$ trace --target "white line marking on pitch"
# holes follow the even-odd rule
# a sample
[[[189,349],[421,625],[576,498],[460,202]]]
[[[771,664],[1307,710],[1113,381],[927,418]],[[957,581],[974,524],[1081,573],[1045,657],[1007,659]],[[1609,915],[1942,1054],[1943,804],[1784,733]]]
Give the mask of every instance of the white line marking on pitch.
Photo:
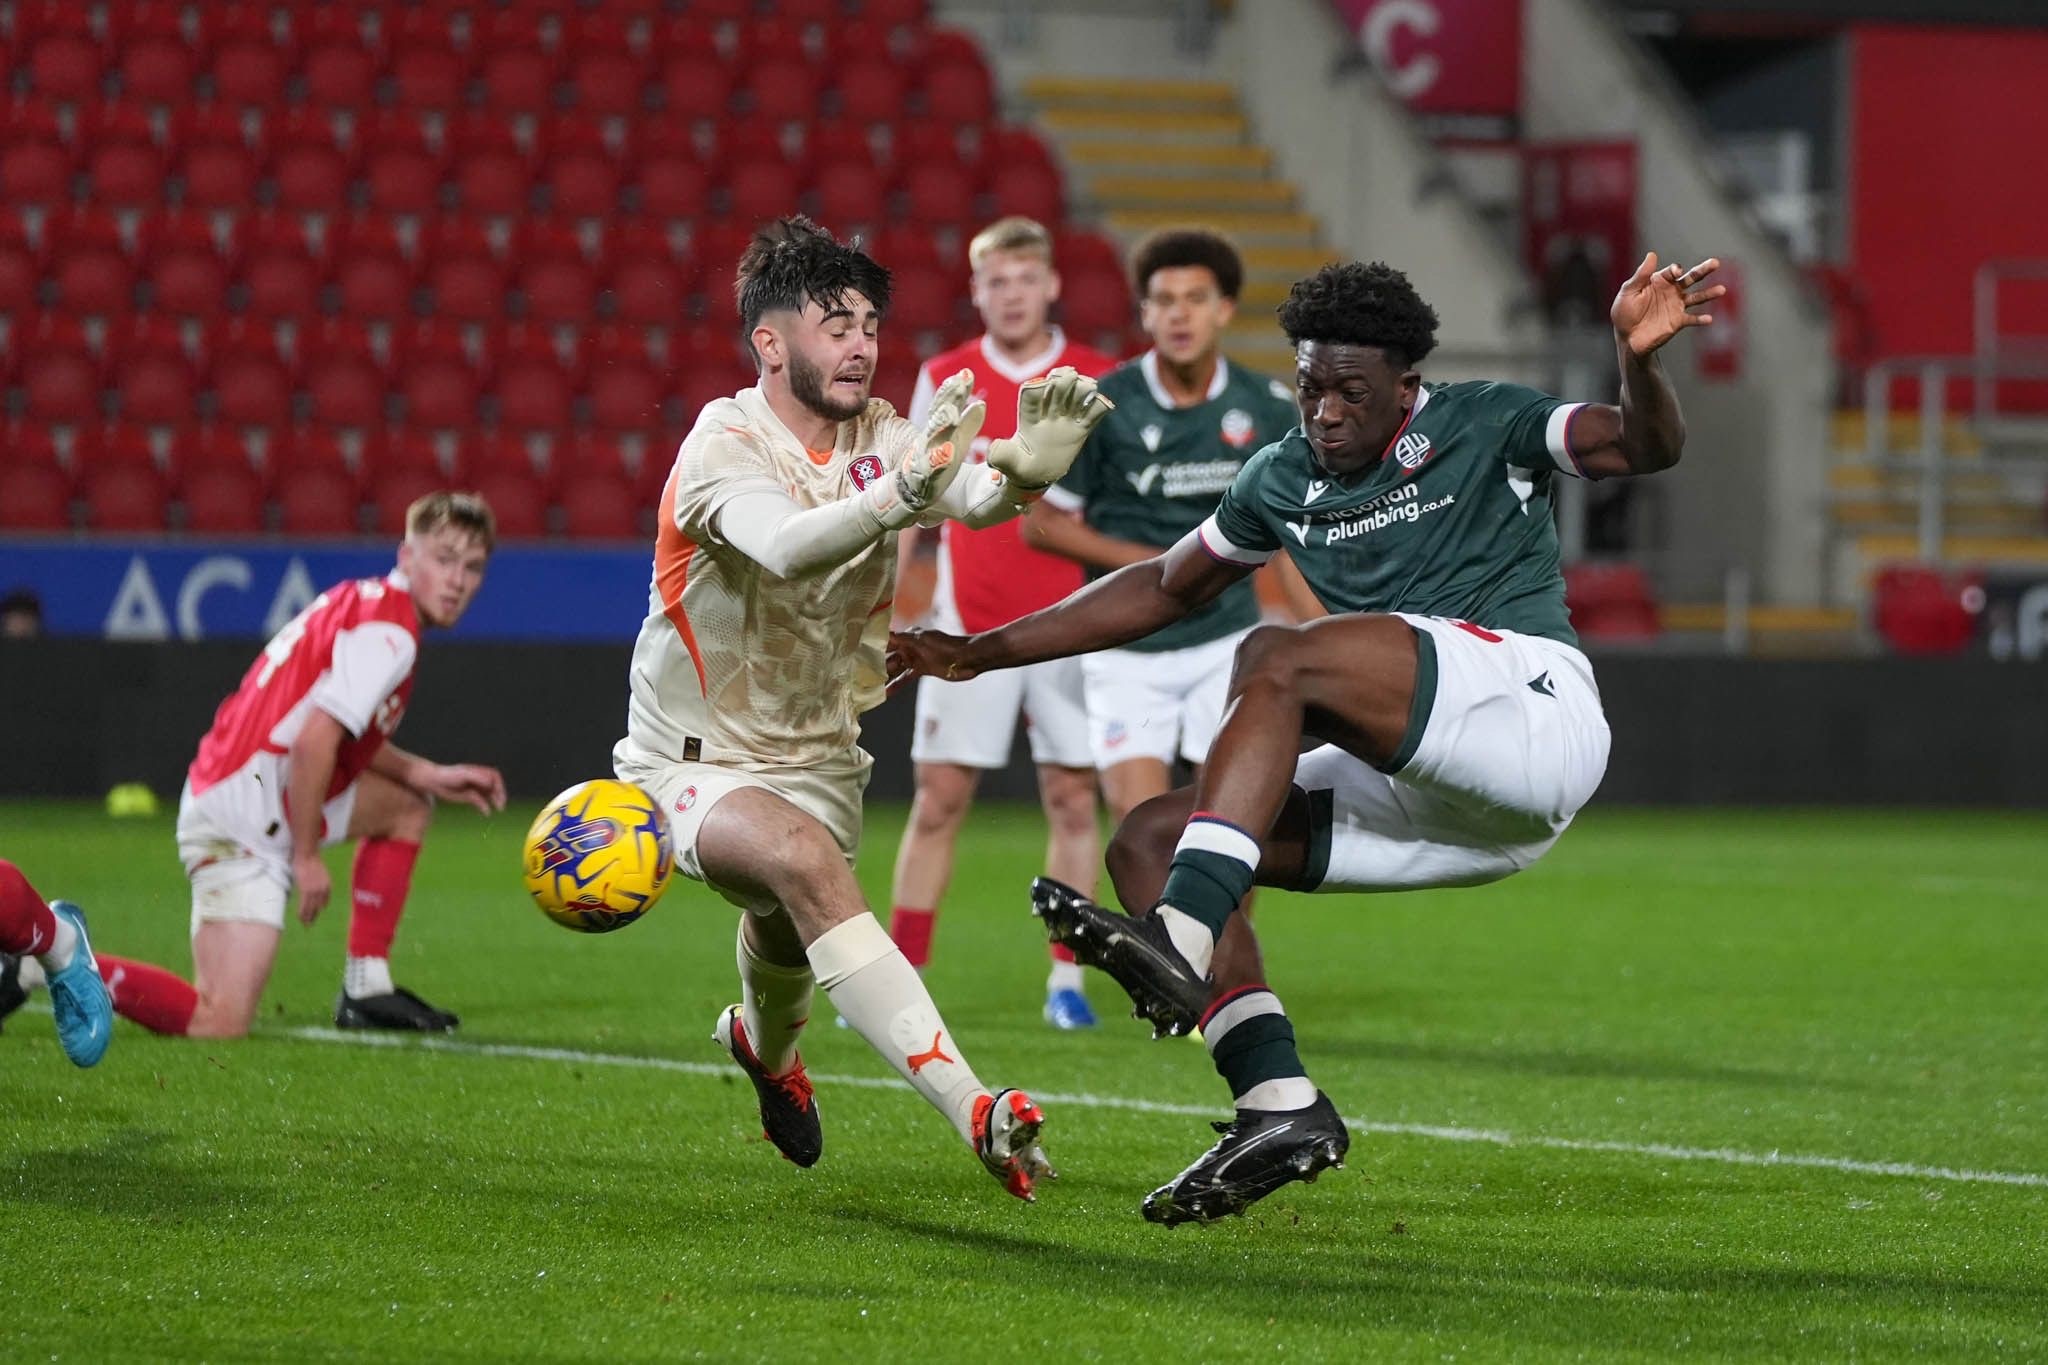
[[[1606,1153],[1746,1166],[1811,1168],[1846,1173],[1943,1181],[2048,1188],[2048,1174],[1941,1167],[1902,1162],[1868,1161],[1779,1151],[1759,1152],[1732,1149],[1516,1134],[1501,1130],[1378,1121],[1345,1115],[1345,1122],[1356,1131],[1458,1142]],[[348,1032],[311,1027],[287,1030],[284,1036],[316,1042],[667,1071],[700,1076],[739,1076],[733,1065],[568,1049]],[[1034,1090],[1033,1097],[1047,1103],[1212,1119],[1222,1107],[1161,1102],[1114,1096]],[[874,1089],[909,1090],[907,1083],[895,1078],[814,1073],[814,1083]]]

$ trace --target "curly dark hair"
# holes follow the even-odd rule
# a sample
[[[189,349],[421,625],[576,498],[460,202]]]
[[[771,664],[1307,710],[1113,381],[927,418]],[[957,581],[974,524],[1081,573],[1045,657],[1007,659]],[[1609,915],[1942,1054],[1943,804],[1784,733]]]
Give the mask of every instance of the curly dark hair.
[[[1181,267],[1202,267],[1211,271],[1223,296],[1234,301],[1239,296],[1243,278],[1242,260],[1232,243],[1219,233],[1203,228],[1177,228],[1158,231],[1144,238],[1133,251],[1131,259],[1132,282],[1141,300],[1148,291],[1150,278],[1159,270]]]
[[[891,272],[868,256],[859,237],[842,244],[831,233],[803,215],[791,215],[758,228],[738,264],[734,285],[739,310],[749,337],[764,313],[782,309],[799,310],[810,301],[829,311],[840,306],[847,295],[856,292],[866,297],[883,316],[889,311]]]
[[[1296,282],[1277,311],[1280,325],[1292,343],[1307,341],[1379,347],[1399,369],[1419,364],[1434,348],[1439,317],[1433,308],[1421,298],[1405,274],[1381,262],[1328,264],[1311,276]]]

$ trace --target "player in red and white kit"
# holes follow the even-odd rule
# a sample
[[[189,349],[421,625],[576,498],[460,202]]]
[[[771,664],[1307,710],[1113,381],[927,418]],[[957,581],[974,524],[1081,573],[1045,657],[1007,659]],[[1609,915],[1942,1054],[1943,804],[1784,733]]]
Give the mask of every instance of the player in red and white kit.
[[[982,772],[1008,763],[1018,716],[1024,717],[1049,829],[1045,874],[1081,888],[1097,884],[1099,860],[1095,781],[1080,660],[1064,659],[958,682],[926,677],[919,682],[912,753],[916,784],[913,808],[895,862],[890,933],[912,965],[922,968],[929,959],[934,922],[951,876],[955,844]],[[973,299],[987,329],[984,335],[928,360],[920,370],[908,418],[921,426],[940,382],[960,370],[971,370],[989,414],[971,456],[983,460],[991,440],[1011,435],[1020,387],[1062,365],[1095,377],[1115,366],[1114,358],[1068,339],[1048,318],[1060,290],[1049,231],[1029,217],[1006,217],[985,228],[969,242]],[[1079,564],[1025,545],[1018,520],[977,529],[949,520],[942,528],[929,625],[950,633],[992,629],[1063,599],[1084,584]],[[1057,1028],[1085,1028],[1097,1022],[1082,991],[1082,971],[1067,948],[1054,944],[1044,1017]],[[908,564],[914,529],[906,534],[898,562]]]
[[[98,965],[118,1013],[162,1034],[235,1038],[247,1034],[279,947],[289,893],[297,888],[300,921],[311,925],[331,895],[322,846],[356,840],[347,967],[334,1021],[341,1027],[445,1031],[458,1021],[392,983],[388,959],[434,799],[460,800],[490,814],[505,805],[504,779],[493,767],[431,763],[390,743],[410,695],[422,627],[453,627],[479,588],[494,541],[494,518],[474,494],[438,492],[412,503],[393,573],[331,586],[275,635],[219,710],[189,770],[177,821],[178,851],[192,885],[193,984],[150,964],[98,954]],[[23,970],[23,986],[40,984],[40,975]]]

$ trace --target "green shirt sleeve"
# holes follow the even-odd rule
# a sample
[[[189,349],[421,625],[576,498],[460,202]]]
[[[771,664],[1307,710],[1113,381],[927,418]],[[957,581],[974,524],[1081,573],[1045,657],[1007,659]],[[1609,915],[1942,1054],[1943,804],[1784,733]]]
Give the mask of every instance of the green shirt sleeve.
[[[1569,444],[1572,417],[1586,404],[1569,402],[1525,386],[1497,382],[1484,385],[1478,397],[1494,415],[1503,435],[1498,452],[1504,464],[1526,468],[1554,468],[1569,475],[1583,475]]]
[[[1263,481],[1278,445],[1267,447],[1245,464],[1221,498],[1207,525],[1201,528],[1204,546],[1213,557],[1233,563],[1261,563],[1281,547],[1275,531],[1261,511]]]

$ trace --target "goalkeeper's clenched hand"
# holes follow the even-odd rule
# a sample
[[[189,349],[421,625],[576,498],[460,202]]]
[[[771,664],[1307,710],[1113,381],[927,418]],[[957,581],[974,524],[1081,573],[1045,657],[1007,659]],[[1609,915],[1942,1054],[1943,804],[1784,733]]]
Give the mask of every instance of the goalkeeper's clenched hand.
[[[993,442],[987,462],[1019,488],[1041,490],[1065,475],[1094,427],[1114,408],[1114,403],[1099,393],[1095,380],[1065,365],[1023,385],[1019,393],[1017,436]]]
[[[911,512],[922,512],[936,502],[966,462],[973,442],[979,432],[985,416],[985,404],[972,396],[973,372],[963,369],[945,381],[936,391],[921,434],[900,463],[896,475],[897,492],[903,506]]]

